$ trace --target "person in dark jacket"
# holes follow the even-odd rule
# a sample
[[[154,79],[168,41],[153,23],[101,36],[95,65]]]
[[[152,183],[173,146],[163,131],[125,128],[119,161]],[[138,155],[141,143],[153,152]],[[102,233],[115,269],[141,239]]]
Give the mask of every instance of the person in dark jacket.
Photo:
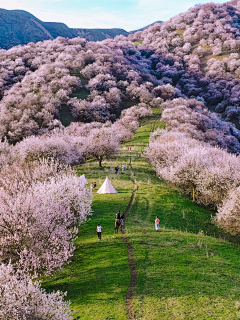
[[[119,220],[121,219],[121,216],[120,209],[116,215],[116,219]]]

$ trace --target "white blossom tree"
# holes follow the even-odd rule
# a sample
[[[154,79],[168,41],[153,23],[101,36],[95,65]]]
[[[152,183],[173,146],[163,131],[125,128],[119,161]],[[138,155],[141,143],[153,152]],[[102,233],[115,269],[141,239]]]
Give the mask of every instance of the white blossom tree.
[[[236,234],[240,232],[240,187],[231,190],[221,206],[219,208],[217,213],[216,220],[217,224],[224,229],[233,234]]]
[[[95,158],[98,160],[100,168],[102,166],[102,162],[105,156],[108,159],[112,157],[118,152],[119,146],[119,141],[116,135],[112,130],[111,128],[102,128],[98,130],[97,129],[93,129],[88,137],[88,143],[83,150],[83,155],[87,158]]]
[[[6,265],[2,264],[0,266],[0,293],[1,297],[0,302],[0,318],[7,320],[31,320],[35,319],[42,320],[48,319],[57,320],[69,320],[72,318],[69,308],[70,303],[64,301],[64,295],[60,292],[46,293],[46,291],[40,288],[40,283],[31,279],[33,278],[19,270],[15,270],[11,264]]]

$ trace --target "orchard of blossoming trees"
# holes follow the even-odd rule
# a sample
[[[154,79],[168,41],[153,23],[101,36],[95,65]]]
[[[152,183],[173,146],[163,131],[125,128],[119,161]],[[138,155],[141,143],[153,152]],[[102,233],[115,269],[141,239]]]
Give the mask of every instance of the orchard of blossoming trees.
[[[9,315],[9,320],[14,313],[19,315],[18,319],[23,319],[25,315],[34,317],[35,313],[41,318],[64,319],[70,319],[68,304],[63,301],[63,297],[61,293],[47,295],[38,285],[29,280],[30,276],[37,276],[43,273],[49,273],[62,267],[73,256],[74,244],[78,234],[78,228],[91,214],[91,193],[76,175],[73,169],[67,165],[78,164],[89,158],[97,158],[101,167],[104,156],[108,158],[114,155],[118,150],[120,143],[132,137],[139,125],[139,120],[152,114],[151,109],[143,103],[125,110],[115,123],[109,122],[73,123],[67,128],[60,127],[37,136],[29,136],[13,146],[6,141],[0,143],[0,259],[3,272],[9,272],[8,279],[13,285],[9,287],[0,281],[0,292],[6,301],[7,305],[0,305],[0,315]],[[24,294],[28,294],[29,300],[24,299]],[[19,277],[19,271],[24,272]],[[33,307],[37,303],[38,309]],[[9,298],[13,293],[13,298]]]
[[[8,50],[0,50],[0,245],[0,292],[4,302],[0,304],[0,318],[11,319],[14,313],[16,319],[35,318],[70,319],[68,308],[61,293],[49,294],[40,289],[39,284],[31,281],[32,277],[51,272],[62,267],[73,256],[74,242],[78,235],[78,228],[91,214],[91,194],[85,185],[81,183],[70,165],[79,164],[94,157],[102,167],[102,161],[115,155],[121,143],[131,138],[138,128],[140,119],[152,115],[151,107],[161,109],[165,129],[158,130],[152,134],[147,153],[159,176],[167,181],[184,189],[196,202],[217,209],[216,223],[232,233],[240,233],[239,197],[240,191],[240,133],[230,121],[238,122],[240,114],[240,1],[233,0],[227,3],[198,5],[164,23],[155,25],[127,37],[121,36],[99,42],[89,42],[80,38],[71,39],[59,38],[12,48]],[[59,119],[62,105],[68,108],[74,121],[65,128]],[[72,95],[83,87],[88,94],[84,100]],[[223,114],[224,121],[216,114],[209,112],[209,108]],[[136,47],[135,42],[141,43]]]
[[[139,104],[124,111],[119,119],[113,124],[109,121],[105,123],[94,122],[85,124],[75,122],[65,129],[61,128],[56,129],[51,132],[26,138],[14,146],[9,144],[5,141],[0,144],[0,233],[0,241],[1,247],[0,258],[2,262],[6,263],[10,262],[18,267],[35,274],[51,271],[62,266],[71,256],[74,249],[74,244],[78,231],[78,226],[91,214],[91,199],[90,192],[81,183],[71,168],[65,165],[81,163],[89,158],[97,158],[101,167],[103,158],[113,156],[118,150],[120,143],[132,137],[132,133],[140,126],[138,120],[152,114],[152,110],[144,104]]]
[[[180,98],[162,103],[162,119],[167,129],[158,129],[151,136],[150,142],[147,152],[149,158],[156,169],[157,174],[171,184],[181,187],[186,193],[191,195],[193,201],[218,210],[215,221],[220,226],[234,234],[240,232],[240,217],[238,211],[239,207],[240,171],[239,148],[238,136],[239,132],[235,129],[232,136],[227,133],[233,129],[228,123],[221,121],[204,107],[202,103],[194,99],[187,100],[182,98]]]

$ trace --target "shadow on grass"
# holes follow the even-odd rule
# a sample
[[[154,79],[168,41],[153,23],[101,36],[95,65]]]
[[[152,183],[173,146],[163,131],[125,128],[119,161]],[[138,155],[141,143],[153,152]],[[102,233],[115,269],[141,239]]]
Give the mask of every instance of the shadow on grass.
[[[62,273],[56,275],[43,286],[49,291],[55,290],[68,291],[68,297],[74,304],[77,300],[79,303],[94,303],[97,296],[99,300],[105,299],[107,294],[110,300],[121,298],[123,298],[127,290],[130,280],[130,275],[123,273],[122,270],[128,269],[128,262],[126,258],[126,250],[119,242],[113,243],[109,246],[105,246],[106,239],[101,242],[101,246],[96,245],[86,246],[81,250],[76,251],[74,260],[72,262],[70,268],[66,268]],[[90,250],[92,255],[86,254],[85,250]],[[113,256],[109,257],[109,249],[111,250]],[[99,298],[101,293],[104,293],[104,298]],[[116,255],[118,255],[118,259],[116,259]]]

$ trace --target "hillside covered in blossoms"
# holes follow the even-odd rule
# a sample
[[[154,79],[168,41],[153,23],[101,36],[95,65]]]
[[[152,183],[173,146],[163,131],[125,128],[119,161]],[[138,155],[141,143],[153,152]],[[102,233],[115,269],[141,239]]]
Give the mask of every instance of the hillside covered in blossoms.
[[[171,98],[194,98],[204,104],[207,108],[223,115],[224,120],[232,120],[238,127],[239,101],[239,31],[237,22],[239,17],[238,2],[233,0],[224,4],[214,4],[198,5],[164,23],[154,25],[143,31],[139,31],[127,37],[118,36],[114,39],[108,39],[101,42],[89,42],[80,38],[69,39],[61,38],[15,47],[9,50],[0,50],[1,72],[1,103],[0,108],[1,116],[0,131],[2,139],[7,138],[9,142],[15,143],[30,135],[36,135],[60,126],[59,113],[64,104],[68,106],[74,121],[87,122],[97,121],[99,122],[114,121],[122,108],[131,105],[143,103],[149,106],[159,107],[162,101]],[[85,99],[78,99],[73,93],[82,88],[85,93]],[[229,125],[229,135],[237,136],[235,129]]]

